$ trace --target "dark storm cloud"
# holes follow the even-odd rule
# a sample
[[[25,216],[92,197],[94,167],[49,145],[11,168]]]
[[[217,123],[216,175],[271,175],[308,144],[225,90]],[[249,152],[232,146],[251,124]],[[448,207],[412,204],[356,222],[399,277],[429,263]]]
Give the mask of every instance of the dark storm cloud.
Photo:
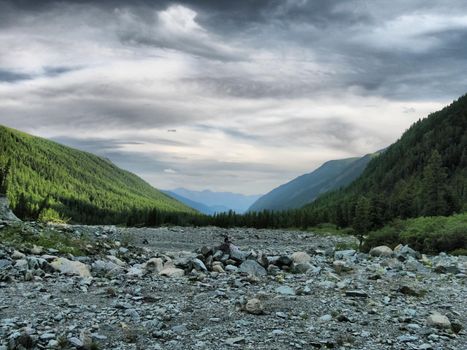
[[[142,174],[154,174],[154,181],[165,181],[163,187],[172,187],[171,179],[202,187],[214,183],[217,187],[230,186],[231,190],[242,191],[243,181],[247,177],[265,191],[302,171],[307,173],[323,159],[358,155],[387,146],[412,122],[467,91],[467,2],[463,0],[440,1],[422,0],[351,0],[270,0],[258,1],[204,0],[152,1],[148,0],[66,1],[0,0],[0,99],[0,123],[55,138],[59,141],[110,158],[119,165]],[[176,135],[165,135],[166,129],[178,129]],[[281,164],[277,163],[278,151],[286,160]],[[293,150],[289,160],[287,149]],[[249,185],[254,193],[257,186]]]
[[[9,71],[0,69],[0,82],[13,82],[23,80],[31,79],[31,76],[27,74],[18,73],[13,71]]]

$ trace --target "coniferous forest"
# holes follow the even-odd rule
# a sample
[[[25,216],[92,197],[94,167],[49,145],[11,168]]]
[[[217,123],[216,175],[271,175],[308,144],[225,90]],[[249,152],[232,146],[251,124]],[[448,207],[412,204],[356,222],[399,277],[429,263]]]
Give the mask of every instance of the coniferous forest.
[[[6,193],[17,216],[23,219],[64,220],[89,224],[103,224],[108,223],[125,224],[132,213],[157,208],[163,212],[180,213],[195,213],[195,211],[157,190],[132,173],[122,170],[109,161],[88,153],[72,149],[48,140],[31,136],[0,125],[0,193]]]

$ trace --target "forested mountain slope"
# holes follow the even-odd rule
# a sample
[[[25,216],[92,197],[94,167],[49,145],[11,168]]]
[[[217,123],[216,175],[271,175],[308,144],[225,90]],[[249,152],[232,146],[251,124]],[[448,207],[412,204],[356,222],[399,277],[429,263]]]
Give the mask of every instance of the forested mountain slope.
[[[383,153],[371,161],[361,176],[347,188],[326,194],[313,203],[305,207],[306,212],[316,222],[334,222],[341,226],[353,225],[363,231],[377,227],[394,218],[406,218],[423,216],[448,215],[467,210],[467,94],[447,107],[412,125],[397,142],[392,145]]]
[[[371,158],[371,155],[366,155],[368,156],[328,161],[312,172],[298,177],[285,184],[278,187],[260,198],[250,207],[249,211],[276,210],[283,210],[299,208],[313,201],[320,195],[327,192],[347,185],[357,178],[363,171]]]
[[[159,191],[135,175],[119,168],[109,161],[94,155],[67,147],[48,140],[26,134],[0,125],[0,177],[0,185],[7,194],[18,217],[36,219],[44,210],[51,209],[63,217],[70,218],[75,222],[84,223],[126,223],[128,217],[131,212],[156,208],[161,211],[187,213],[196,213],[192,209]]]

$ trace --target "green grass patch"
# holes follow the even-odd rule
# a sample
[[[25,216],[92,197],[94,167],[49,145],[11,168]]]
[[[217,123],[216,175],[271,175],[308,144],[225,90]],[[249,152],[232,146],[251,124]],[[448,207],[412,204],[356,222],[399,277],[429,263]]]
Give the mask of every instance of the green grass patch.
[[[61,254],[86,255],[86,245],[90,243],[88,240],[75,237],[68,233],[60,232],[54,230],[50,228],[45,229],[39,233],[35,232],[31,227],[23,224],[18,224],[18,225],[6,227],[0,230],[0,241],[4,244],[9,245],[17,249],[24,248],[32,248],[33,245],[40,246],[46,249],[53,249],[58,250]]]
[[[347,236],[352,235],[356,232],[351,228],[340,228],[335,225],[331,223],[323,223],[316,226],[307,228],[306,231],[309,232],[317,234],[326,235],[330,235]]]

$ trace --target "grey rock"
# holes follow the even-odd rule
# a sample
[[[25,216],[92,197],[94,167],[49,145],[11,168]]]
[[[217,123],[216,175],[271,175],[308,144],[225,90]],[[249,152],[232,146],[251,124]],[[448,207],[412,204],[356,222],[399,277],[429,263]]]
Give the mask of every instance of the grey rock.
[[[230,346],[235,346],[245,342],[245,338],[243,337],[236,337],[234,338],[227,338],[225,341],[226,344]]]
[[[388,257],[392,255],[393,254],[393,250],[390,247],[386,246],[378,246],[373,248],[372,248],[369,253],[370,256],[383,257]]]
[[[295,295],[295,290],[288,286],[280,286],[275,289],[276,293],[283,295]]]
[[[352,249],[348,249],[350,250],[346,250],[336,251],[334,254],[334,258],[337,260],[346,260],[351,259],[356,255],[356,251]]]
[[[264,307],[262,303],[259,299],[255,298],[251,299],[249,299],[245,305],[244,310],[248,313],[256,315],[259,315],[264,313]]]
[[[198,271],[206,272],[208,271],[205,265],[200,259],[194,258],[192,261],[193,267]]]
[[[267,271],[259,264],[256,261],[252,260],[245,260],[240,266],[238,271],[242,273],[246,273],[255,276],[259,277],[267,275]]]
[[[438,328],[445,329],[450,329],[451,327],[451,323],[447,317],[437,312],[433,312],[427,319],[427,325]]]

